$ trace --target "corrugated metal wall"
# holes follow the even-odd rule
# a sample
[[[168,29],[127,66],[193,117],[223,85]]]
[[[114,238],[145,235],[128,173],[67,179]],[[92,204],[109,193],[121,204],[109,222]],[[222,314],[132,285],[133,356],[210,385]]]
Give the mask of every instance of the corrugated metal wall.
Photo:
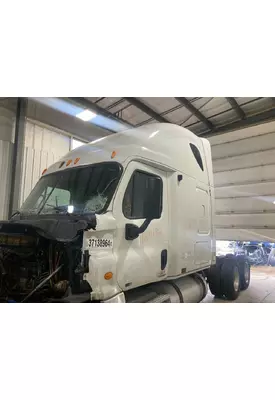
[[[245,129],[210,138],[212,149],[216,204],[216,216],[217,238],[221,240],[258,240],[275,241],[275,126],[274,122]]]
[[[70,149],[71,140],[72,136],[88,141],[103,136],[107,132],[92,125],[84,123],[81,121],[36,103],[30,100],[28,106],[25,139],[24,154],[22,170],[23,175],[20,189],[20,202],[22,203],[36,183],[44,169],[67,153]],[[1,184],[0,199],[0,219],[4,219],[8,217],[8,210],[10,191],[12,160],[14,128],[17,102],[17,98],[0,98],[0,180]]]
[[[23,202],[39,179],[43,170],[55,162],[70,150],[70,144],[71,138],[57,131],[42,126],[35,122],[27,121],[26,123],[24,155],[23,164],[23,174],[21,190],[21,203]]]
[[[31,191],[41,175],[42,171],[69,151],[70,147],[71,137],[69,133],[63,133],[57,129],[45,126],[37,122],[26,120],[26,127],[22,178],[20,191],[21,195],[20,197],[21,203]],[[12,160],[15,112],[5,107],[0,107],[0,180],[1,184],[0,197],[0,219],[4,219],[8,217],[8,209],[10,193],[11,176]]]

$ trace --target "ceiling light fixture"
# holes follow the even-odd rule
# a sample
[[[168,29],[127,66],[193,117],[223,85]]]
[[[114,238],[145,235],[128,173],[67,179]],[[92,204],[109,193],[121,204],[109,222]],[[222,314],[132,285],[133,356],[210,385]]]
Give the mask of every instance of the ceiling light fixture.
[[[87,109],[77,114],[76,117],[86,122],[89,121],[97,116],[97,114]]]

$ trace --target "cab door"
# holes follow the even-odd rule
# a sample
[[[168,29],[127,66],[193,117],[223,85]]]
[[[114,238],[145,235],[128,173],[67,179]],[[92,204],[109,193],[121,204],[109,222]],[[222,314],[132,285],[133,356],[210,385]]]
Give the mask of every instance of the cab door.
[[[114,247],[117,263],[117,281],[122,290],[126,290],[163,279],[167,274],[169,263],[168,234],[169,223],[168,214],[167,181],[167,176],[166,172],[150,166],[145,165],[141,163],[132,161],[128,165],[125,171],[116,196],[114,200],[113,212],[117,225],[116,236],[114,242]],[[126,237],[126,225],[131,224],[137,227],[141,227],[146,220],[145,216],[146,204],[154,191],[153,189],[154,185],[161,183],[161,190],[156,201],[159,208],[159,217],[151,221],[145,231],[136,238],[132,240]]]

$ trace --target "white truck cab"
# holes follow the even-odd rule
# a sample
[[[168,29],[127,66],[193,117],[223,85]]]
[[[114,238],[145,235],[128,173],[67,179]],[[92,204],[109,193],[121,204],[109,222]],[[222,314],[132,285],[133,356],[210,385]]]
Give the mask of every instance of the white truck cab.
[[[40,218],[57,218],[61,214],[80,217],[92,213],[96,218],[94,229],[84,228],[81,238],[82,263],[86,260],[82,278],[89,286],[89,301],[112,302],[199,302],[207,295],[207,281],[213,294],[234,299],[238,296],[240,290],[249,287],[250,267],[246,260],[227,256],[216,262],[214,217],[215,213],[212,164],[210,143],[205,139],[200,138],[184,128],[173,124],[154,123],[98,139],[71,152],[48,168],[20,210],[21,219],[30,214]]]

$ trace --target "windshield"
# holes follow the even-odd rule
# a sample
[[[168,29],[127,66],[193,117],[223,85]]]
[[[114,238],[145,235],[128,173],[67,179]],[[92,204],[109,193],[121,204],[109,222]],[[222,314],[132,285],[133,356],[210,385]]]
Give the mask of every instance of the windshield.
[[[20,210],[20,214],[41,214],[72,213],[80,214],[89,213],[101,213],[105,211],[109,204],[112,198],[122,171],[121,166],[113,161],[109,163],[105,163],[59,171],[42,177],[24,203]]]

